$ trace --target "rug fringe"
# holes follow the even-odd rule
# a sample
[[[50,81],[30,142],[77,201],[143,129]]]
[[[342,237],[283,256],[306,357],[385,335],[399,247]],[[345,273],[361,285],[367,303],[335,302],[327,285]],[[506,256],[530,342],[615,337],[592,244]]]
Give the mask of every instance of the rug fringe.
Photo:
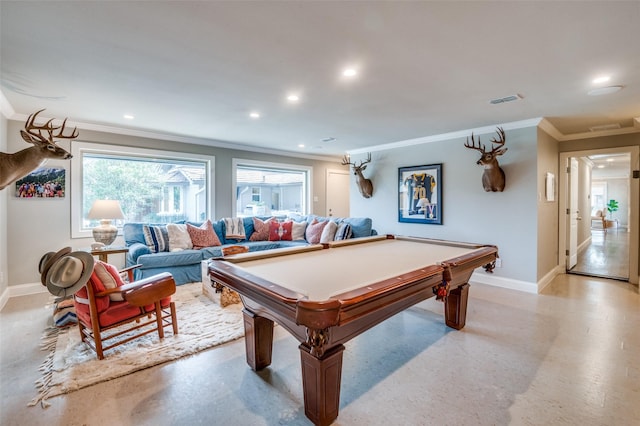
[[[52,405],[46,400],[49,394],[50,386],[53,374],[53,363],[58,336],[60,332],[60,329],[56,327],[48,327],[43,333],[41,340],[40,347],[42,351],[50,351],[39,368],[42,373],[42,377],[34,382],[39,394],[26,405],[33,406],[40,403],[43,409]]]

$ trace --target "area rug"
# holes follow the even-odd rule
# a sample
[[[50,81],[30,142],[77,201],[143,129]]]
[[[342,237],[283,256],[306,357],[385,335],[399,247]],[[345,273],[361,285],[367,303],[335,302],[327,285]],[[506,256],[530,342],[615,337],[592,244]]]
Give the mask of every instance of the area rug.
[[[98,360],[95,353],[81,342],[78,327],[74,326],[65,329],[51,328],[45,331],[43,338],[42,349],[50,352],[41,366],[43,377],[37,381],[38,395],[27,405],[31,406],[39,404],[45,408],[50,405],[46,399],[119,377],[153,366],[183,357],[242,337],[244,333],[242,314],[242,304],[230,305],[222,308],[217,300],[211,300],[202,292],[202,283],[192,283],[178,286],[173,299],[176,303],[179,333],[174,336],[170,327],[165,328],[165,339],[159,340],[157,333],[151,333],[107,351],[104,360]]]

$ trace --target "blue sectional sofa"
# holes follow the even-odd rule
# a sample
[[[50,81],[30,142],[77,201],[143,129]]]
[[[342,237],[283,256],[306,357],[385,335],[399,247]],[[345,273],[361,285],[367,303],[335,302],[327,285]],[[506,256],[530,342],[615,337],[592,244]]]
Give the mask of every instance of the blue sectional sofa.
[[[165,251],[153,252],[145,240],[144,225],[162,226],[167,224],[152,224],[136,222],[126,223],[123,228],[123,234],[126,245],[129,250],[126,257],[126,266],[142,265],[134,271],[134,278],[138,280],[162,272],[171,272],[177,284],[201,281],[201,262],[209,258],[222,256],[222,247],[233,245],[244,245],[249,247],[249,251],[255,251],[273,249],[309,244],[306,240],[286,241],[248,241],[254,231],[253,218],[247,216],[243,221],[246,239],[242,240],[232,239],[226,239],[225,223],[222,219],[213,223],[213,228],[222,246],[207,247],[200,249],[188,249],[177,251]],[[289,218],[294,221],[312,223],[314,219],[320,222],[330,220],[339,223],[349,223],[352,233],[351,238],[357,238],[375,235],[376,231],[372,229],[372,222],[370,218],[331,218],[308,215]],[[200,222],[191,224],[201,226]]]

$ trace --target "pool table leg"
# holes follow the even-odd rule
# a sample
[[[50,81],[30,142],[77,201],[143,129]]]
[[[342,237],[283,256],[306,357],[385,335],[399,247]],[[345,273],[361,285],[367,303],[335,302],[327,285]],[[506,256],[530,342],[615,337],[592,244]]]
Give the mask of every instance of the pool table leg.
[[[450,291],[445,303],[445,321],[446,325],[458,330],[462,329],[466,323],[466,318],[469,284],[464,284]]]
[[[343,352],[345,348],[341,343],[325,352],[320,359],[310,353],[310,348],[302,343],[300,347],[304,398],[305,414],[315,425],[330,425],[338,416],[340,397],[341,375]]]
[[[258,316],[252,312],[245,309],[243,310],[245,335],[246,361],[254,371],[260,370],[270,365],[272,361],[273,329],[274,325],[273,321],[263,317]]]

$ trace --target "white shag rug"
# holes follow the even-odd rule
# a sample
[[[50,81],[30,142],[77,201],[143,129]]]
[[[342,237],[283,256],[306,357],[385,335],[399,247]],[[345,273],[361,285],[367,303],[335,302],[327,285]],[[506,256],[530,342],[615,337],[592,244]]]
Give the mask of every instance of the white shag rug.
[[[157,333],[151,333],[106,351],[104,360],[98,360],[96,354],[81,341],[77,325],[62,329],[53,328],[46,330],[43,338],[42,349],[51,351],[40,368],[44,376],[37,381],[38,395],[28,405],[33,406],[39,403],[44,407],[49,406],[48,398],[71,392],[95,384],[130,374],[149,367],[180,358],[242,337],[244,333],[242,314],[242,304],[235,304],[222,308],[218,302],[210,299],[203,294],[202,283],[197,282],[178,286],[173,298],[176,304],[178,323],[178,334],[174,336],[171,327],[165,327],[165,339],[159,340]],[[219,294],[213,296],[219,298]]]

